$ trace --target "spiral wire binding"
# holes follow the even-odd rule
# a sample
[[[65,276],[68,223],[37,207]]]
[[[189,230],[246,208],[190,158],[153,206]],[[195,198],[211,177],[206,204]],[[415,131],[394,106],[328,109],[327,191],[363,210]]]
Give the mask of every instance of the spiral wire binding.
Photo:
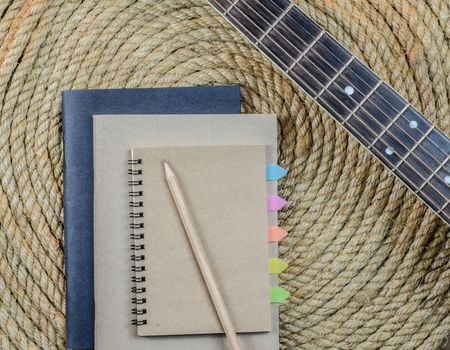
[[[146,292],[146,288],[138,285],[145,282],[145,276],[138,276],[137,273],[145,271],[145,265],[139,265],[139,262],[145,261],[145,256],[142,251],[145,249],[145,245],[139,241],[144,239],[145,235],[142,231],[144,228],[144,223],[138,220],[144,218],[144,213],[138,209],[143,207],[143,203],[142,199],[143,193],[138,187],[143,185],[143,180],[135,177],[140,177],[142,174],[142,169],[136,169],[135,166],[142,164],[142,159],[132,159],[128,161],[129,168],[128,173],[132,178],[127,182],[131,189],[128,193],[130,199],[129,204],[130,209],[129,216],[131,220],[129,227],[132,231],[130,238],[131,241],[130,248],[133,252],[131,256],[131,260],[133,263],[131,269],[134,275],[130,280],[136,285],[131,288],[131,293],[136,295],[131,299],[131,303],[134,305],[131,311],[132,315],[140,316],[147,314],[147,308],[140,306],[146,303],[146,297],[140,297],[141,294]],[[139,326],[147,324],[147,320],[144,320],[136,318],[132,320],[132,325]],[[135,231],[139,229],[139,233]]]

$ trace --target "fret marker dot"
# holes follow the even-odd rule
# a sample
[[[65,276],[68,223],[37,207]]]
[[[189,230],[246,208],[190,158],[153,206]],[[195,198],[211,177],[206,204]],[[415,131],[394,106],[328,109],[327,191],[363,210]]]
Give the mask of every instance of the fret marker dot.
[[[417,121],[414,121],[414,120],[409,123],[410,128],[414,129],[418,127],[418,125]]]
[[[354,88],[350,86],[346,86],[344,92],[345,90],[345,93],[349,96],[351,96],[354,92]]]
[[[450,176],[445,176],[445,178],[444,179],[447,184],[450,184]]]
[[[392,155],[394,153],[394,149],[391,147],[387,147],[385,151],[386,154],[388,155]]]

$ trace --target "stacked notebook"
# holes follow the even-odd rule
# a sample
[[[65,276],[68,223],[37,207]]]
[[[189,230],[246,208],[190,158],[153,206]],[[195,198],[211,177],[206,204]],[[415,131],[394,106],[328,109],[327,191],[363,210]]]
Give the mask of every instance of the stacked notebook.
[[[277,258],[277,241],[286,234],[277,227],[277,212],[285,203],[277,194],[277,180],[286,173],[277,164],[277,123],[274,115],[245,115],[208,112],[206,108],[194,114],[144,114],[133,111],[94,111],[86,121],[92,128],[92,151],[86,150],[87,157],[93,157],[90,169],[93,181],[94,196],[88,200],[89,187],[84,185],[85,197],[66,190],[66,218],[72,218],[66,225],[66,238],[68,311],[68,348],[128,349],[227,349],[227,344],[223,329],[172,199],[164,176],[163,161],[169,162],[177,174],[199,233],[204,249],[236,330],[243,349],[278,349],[278,303],[285,300],[289,293],[277,285],[277,274],[285,268],[285,263]],[[80,277],[83,269],[93,271],[93,276],[85,276],[84,285],[93,288],[91,296],[95,299],[95,328],[88,324],[94,320],[90,305],[80,303],[84,315],[69,306],[79,292],[68,282]],[[82,241],[69,229],[74,226],[69,199],[93,203],[93,211],[83,214],[86,222],[93,218],[93,228],[82,231],[87,241]],[[93,343],[83,342],[80,324],[95,333]],[[72,258],[77,249],[93,253],[93,261]],[[68,147],[68,122],[65,126],[65,154],[74,148]],[[66,160],[66,178],[70,173],[70,162]],[[224,106],[223,93],[215,98]],[[202,90],[197,90],[197,101],[200,105]],[[236,87],[220,88],[230,93]],[[76,343],[69,345],[69,334]],[[93,246],[88,241],[93,236]]]

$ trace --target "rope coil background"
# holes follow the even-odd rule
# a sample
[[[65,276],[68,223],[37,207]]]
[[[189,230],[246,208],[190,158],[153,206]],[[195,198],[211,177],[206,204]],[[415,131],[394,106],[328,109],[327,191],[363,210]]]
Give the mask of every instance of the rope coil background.
[[[301,92],[252,47],[203,0],[91,1],[3,1],[0,6],[0,349],[63,349],[65,345],[65,291],[64,286],[61,97],[61,89],[239,84],[243,95],[242,108],[245,113],[277,113],[279,122],[280,163],[290,171],[280,185],[280,194],[289,200],[289,206],[280,214],[281,225],[291,233],[280,245],[280,254],[291,264],[279,282],[293,294],[289,302],[281,308],[281,348],[289,349],[435,349],[442,343],[450,328],[450,246],[449,229],[427,209],[310,99]],[[446,132],[450,133],[449,103],[450,73],[449,37],[450,29],[448,0],[296,0],[297,4]]]

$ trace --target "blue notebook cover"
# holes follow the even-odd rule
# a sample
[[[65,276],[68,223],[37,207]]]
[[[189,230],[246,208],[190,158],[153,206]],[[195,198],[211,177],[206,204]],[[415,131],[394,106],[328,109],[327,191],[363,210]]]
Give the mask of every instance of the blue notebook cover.
[[[92,136],[92,115],[101,114],[240,114],[240,93],[239,86],[227,86],[225,87],[194,87],[139,89],[75,90],[63,91],[62,96],[64,159],[64,220],[66,292],[66,325],[67,349],[94,349],[93,233],[93,171]]]

